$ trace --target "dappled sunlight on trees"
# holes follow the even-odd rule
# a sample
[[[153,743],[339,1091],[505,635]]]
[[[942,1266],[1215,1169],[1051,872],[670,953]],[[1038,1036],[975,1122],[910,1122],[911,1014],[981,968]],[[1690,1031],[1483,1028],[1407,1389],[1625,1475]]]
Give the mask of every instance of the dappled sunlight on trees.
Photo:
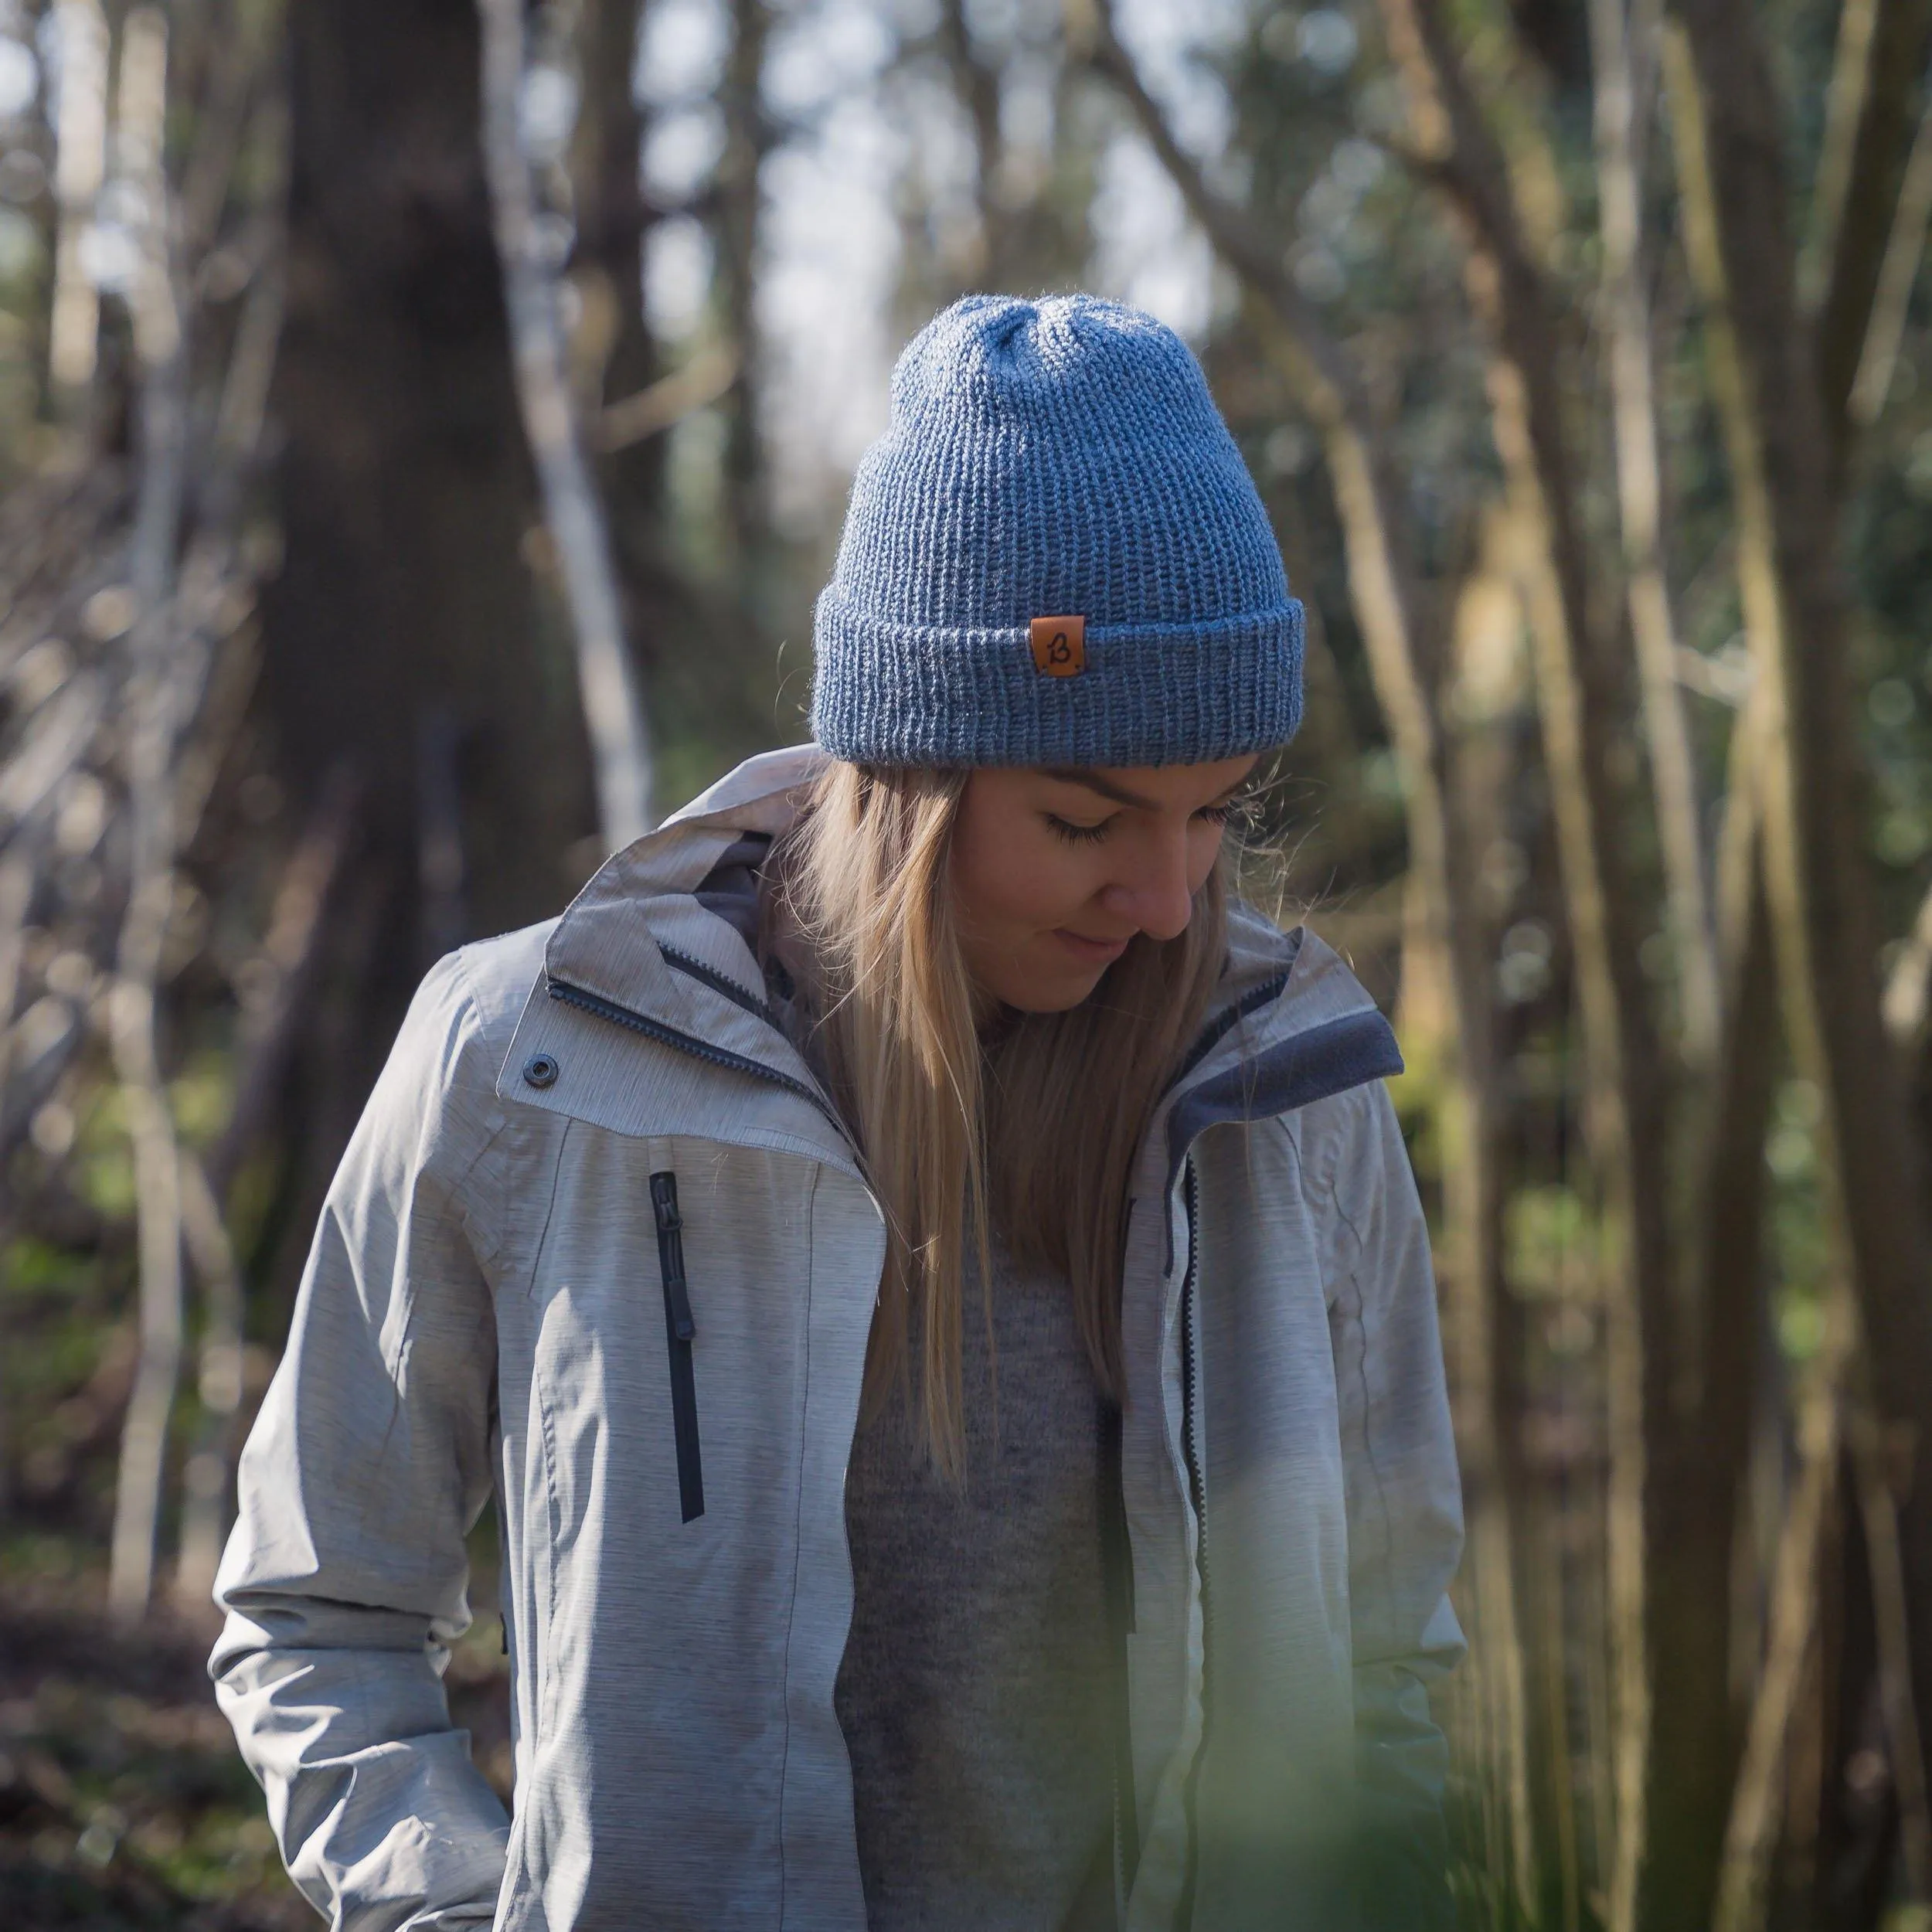
[[[1434,1232],[1470,1534],[1457,1597],[1473,1647],[1448,1702],[1458,1898],[1468,1927],[1891,1929],[1932,1923],[1932,344],[1920,283],[1932,199],[1932,9],[1921,0],[1070,0],[1059,9],[940,0],[275,1],[4,0],[0,63],[0,1922],[100,1927],[305,1923],[197,1675],[241,1435],[274,1365],[320,1199],[417,979],[451,947],[554,913],[600,859],[750,751],[803,736],[811,607],[896,346],[960,292],[1095,287],[1155,307],[1189,334],[1261,488],[1309,619],[1307,723],[1258,805],[1243,865],[1257,902],[1327,934],[1396,1016],[1408,1068],[1395,1089]],[[488,1529],[451,1689],[492,1778],[510,1778]]]

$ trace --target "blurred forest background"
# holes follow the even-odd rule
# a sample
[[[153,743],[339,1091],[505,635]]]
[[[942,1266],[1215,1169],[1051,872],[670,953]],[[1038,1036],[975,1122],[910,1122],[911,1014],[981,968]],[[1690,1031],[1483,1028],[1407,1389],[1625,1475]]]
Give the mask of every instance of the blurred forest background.
[[[1475,1648],[1450,1704],[1457,1893],[1471,1928],[1920,1928],[1932,1925],[1932,1267],[1931,315],[1921,262],[1932,204],[1931,0],[0,0],[0,1920],[10,1927],[305,1925],[199,1672],[237,1445],[274,1364],[321,1192],[418,975],[450,946],[553,913],[601,855],[751,750],[803,736],[811,607],[898,345],[962,291],[1096,287],[1151,306],[1190,335],[1264,491],[1311,622],[1308,717],[1257,839],[1253,889],[1329,934],[1396,1014],[1410,1068],[1397,1095],[1435,1227],[1471,1530],[1458,1598]],[[452,1700],[499,1783],[509,1761],[488,1545],[478,1543],[477,1624],[451,1667]]]

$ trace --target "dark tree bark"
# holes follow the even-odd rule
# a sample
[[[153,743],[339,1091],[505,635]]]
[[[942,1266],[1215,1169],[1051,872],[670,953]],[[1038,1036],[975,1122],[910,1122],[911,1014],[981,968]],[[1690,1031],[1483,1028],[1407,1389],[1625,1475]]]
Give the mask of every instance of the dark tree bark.
[[[1932,1370],[1932,1267],[1906,1085],[1883,1021],[1876,970],[1880,928],[1864,838],[1869,778],[1860,757],[1842,563],[1837,429],[1843,393],[1821,386],[1813,333],[1799,313],[1778,100],[1758,19],[1735,0],[1678,0],[1706,129],[1716,237],[1730,307],[1750,436],[1734,464],[1736,488],[1761,495],[1771,554],[1760,673],[1774,701],[1765,790],[1767,883],[1794,1058],[1824,1097],[1828,1209],[1855,1295],[1880,1417],[1894,1427],[1901,1451],[1899,1530],[1913,1612],[1913,1675],[1920,1710],[1932,1706],[1932,1500],[1920,1416]]]
[[[756,416],[757,364],[755,299],[762,164],[771,145],[772,130],[760,93],[771,16],[765,0],[730,0],[731,41],[718,100],[724,117],[726,141],[716,184],[716,285],[724,325],[740,356],[738,380],[724,402],[726,425],[724,474],[728,526],[741,559],[747,558],[765,525]]]
[[[647,230],[658,218],[641,192],[638,163],[643,127],[632,91],[641,0],[587,0],[580,26],[583,94],[572,164],[578,235],[571,270],[587,299],[608,313],[599,400],[607,406],[639,393],[667,373],[641,308],[642,268]],[[620,571],[636,618],[657,616],[670,593],[659,551],[666,441],[660,434],[640,437],[604,454],[598,466]],[[645,626],[633,622],[633,638],[645,642]]]
[[[454,734],[467,918],[471,934],[500,931],[555,910],[571,885],[570,848],[593,828],[587,757],[568,645],[532,572],[536,495],[519,418],[478,141],[478,42],[468,0],[317,0],[290,14],[292,131],[288,311],[273,403],[284,439],[280,467],[286,557],[267,605],[263,702],[291,791],[309,799],[345,757],[360,768],[370,834],[366,862],[413,888],[423,820],[420,748],[447,723]],[[380,948],[371,1018],[387,1015],[420,963],[415,944]]]

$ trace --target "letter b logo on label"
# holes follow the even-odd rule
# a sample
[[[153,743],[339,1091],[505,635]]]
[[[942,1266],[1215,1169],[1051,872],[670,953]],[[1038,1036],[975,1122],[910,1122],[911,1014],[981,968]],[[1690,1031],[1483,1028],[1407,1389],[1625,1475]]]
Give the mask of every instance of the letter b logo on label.
[[[1084,669],[1084,616],[1037,617],[1030,621],[1029,641],[1036,669],[1043,675],[1062,678],[1077,675]]]

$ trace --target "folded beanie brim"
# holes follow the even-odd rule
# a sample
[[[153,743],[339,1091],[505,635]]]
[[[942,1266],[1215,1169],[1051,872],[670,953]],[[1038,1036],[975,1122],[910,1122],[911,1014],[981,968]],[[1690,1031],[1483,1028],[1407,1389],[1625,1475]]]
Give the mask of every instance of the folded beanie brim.
[[[1136,767],[1211,762],[1277,747],[1292,738],[1300,722],[1304,617],[1298,600],[1208,624],[1087,624],[1083,668],[1074,676],[1044,675],[1036,665],[1026,628],[952,628],[905,624],[852,609],[833,583],[821,595],[815,613],[815,734],[829,754],[853,763],[883,767]]]

